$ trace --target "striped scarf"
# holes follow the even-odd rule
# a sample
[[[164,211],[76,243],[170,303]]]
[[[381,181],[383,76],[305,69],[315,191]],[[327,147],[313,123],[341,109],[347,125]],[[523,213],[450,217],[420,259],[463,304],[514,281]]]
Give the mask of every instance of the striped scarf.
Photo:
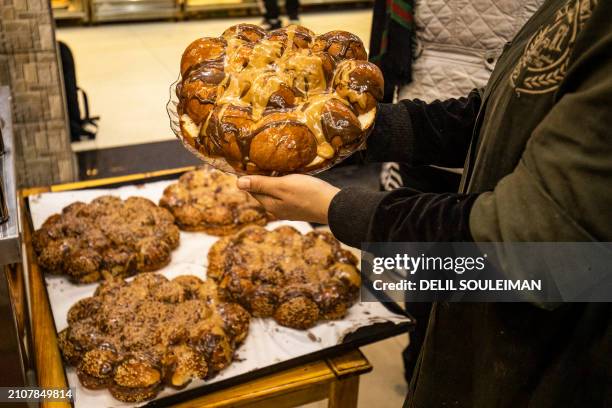
[[[397,87],[410,82],[411,78],[412,44],[412,36],[414,28],[413,17],[414,0],[375,0],[370,45],[370,60],[380,67],[385,79],[385,102],[392,102]]]

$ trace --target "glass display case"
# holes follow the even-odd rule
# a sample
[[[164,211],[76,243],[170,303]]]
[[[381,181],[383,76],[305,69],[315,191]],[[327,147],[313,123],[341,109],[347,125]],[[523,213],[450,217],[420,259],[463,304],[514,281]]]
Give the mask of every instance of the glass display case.
[[[90,0],[91,16],[91,22],[117,21],[128,20],[147,20],[154,19],[175,18],[180,16],[180,5],[178,1],[172,0]]]
[[[52,0],[51,4],[54,20],[78,20],[82,22],[87,22],[89,19],[89,0]]]
[[[27,385],[28,358],[26,344],[28,340],[27,325],[28,318],[27,303],[23,271],[21,267],[21,241],[19,215],[15,174],[14,150],[10,103],[10,93],[8,87],[0,87],[0,137],[2,141],[0,145],[0,299],[0,357],[0,387],[14,387]],[[22,406],[17,403],[13,406]]]

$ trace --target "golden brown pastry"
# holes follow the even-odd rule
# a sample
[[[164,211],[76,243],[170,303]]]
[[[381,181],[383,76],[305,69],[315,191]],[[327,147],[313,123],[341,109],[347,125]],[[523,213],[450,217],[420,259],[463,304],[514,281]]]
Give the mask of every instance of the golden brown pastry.
[[[267,34],[265,38],[270,41],[274,41],[282,43],[283,50],[290,45],[292,49],[309,49],[315,35],[312,31],[307,28],[302,26],[295,25],[290,27],[281,28],[271,31]]]
[[[260,128],[253,131],[254,136],[250,144],[249,155],[252,162],[260,169],[288,173],[304,167],[317,156],[317,145],[315,137],[307,125],[292,117],[282,113],[274,113],[264,117]]]
[[[127,402],[137,402],[153,398],[166,385],[178,388],[184,387],[194,378],[208,379],[232,363],[236,347],[247,337],[250,316],[239,304],[223,302],[218,299],[216,285],[211,281],[204,282],[194,276],[180,276],[170,281],[157,273],[138,275],[130,283],[114,277],[102,283],[97,289],[93,297],[83,299],[73,305],[68,314],[69,326],[58,334],[58,341],[63,357],[68,364],[76,366],[78,378],[84,387],[94,389],[107,388],[116,399]]]
[[[212,38],[204,37],[194,41],[187,47],[182,56],[181,61],[181,77],[186,78],[191,71],[204,65],[215,66],[222,66],[225,55],[225,50],[227,43],[224,38]]]
[[[313,231],[303,235],[292,227],[284,226],[271,231],[261,227],[248,227],[234,235],[222,238],[213,245],[208,255],[208,278],[217,281],[221,298],[239,303],[256,316],[264,317],[272,316],[279,324],[298,329],[305,329],[313,326],[320,319],[341,319],[356,299],[360,284],[360,277],[356,258],[349,252],[341,248],[339,243],[330,233]]]
[[[129,197],[126,201],[111,195],[98,197],[88,204],[76,202],[64,208],[61,214],[56,214],[48,218],[33,235],[33,245],[40,266],[48,272],[67,275],[73,281],[80,283],[91,283],[103,279],[105,275],[125,277],[141,272],[153,271],[161,268],[170,262],[171,251],[179,245],[179,230],[174,224],[174,217],[165,209],[159,207],[149,200],[141,197]]]
[[[349,59],[362,60],[367,60],[367,54],[361,40],[355,35],[345,31],[335,30],[324,34],[316,38],[313,45],[313,51],[317,52],[322,51],[326,52],[337,60]]]
[[[179,90],[179,95],[183,104],[182,108],[192,119],[196,124],[200,124],[207,118],[214,106],[217,96],[218,84],[224,79],[225,75],[223,71],[213,66],[204,66],[195,70],[183,81]]]
[[[248,148],[249,140],[250,130],[254,122],[252,118],[252,110],[248,107],[229,105],[217,106],[210,116],[206,126],[206,133],[211,136],[201,140],[206,144],[201,147],[212,155],[219,153],[224,154],[228,161],[233,162],[239,162],[244,154],[249,154],[244,150]]]
[[[257,25],[244,23],[242,24],[235,25],[225,30],[222,37],[228,41],[234,38],[242,40],[249,43],[254,43],[259,41],[266,35],[266,31]]]
[[[384,83],[382,75],[379,69],[374,65],[366,61],[348,60],[344,60],[337,65],[336,72],[333,81],[333,85],[337,94],[348,100],[355,108],[360,113],[372,112],[376,105],[376,102],[382,98]]]
[[[376,65],[369,63],[363,44],[357,36],[344,31],[334,31],[318,36],[305,27],[295,25],[265,33],[258,27],[248,24],[239,24],[228,29],[218,38],[200,38],[188,46],[181,61],[181,79],[177,87],[179,123],[182,140],[198,151],[211,164],[237,173],[274,175],[310,172],[332,165],[358,148],[373,125],[377,101],[382,99],[384,84],[382,75]]]
[[[227,235],[238,231],[247,225],[265,225],[268,220],[265,210],[252,196],[236,187],[236,176],[205,168],[184,173],[176,183],[171,184],[166,188],[160,201],[160,206],[166,208],[174,215],[177,224],[181,229],[189,231],[202,231],[214,235]]]

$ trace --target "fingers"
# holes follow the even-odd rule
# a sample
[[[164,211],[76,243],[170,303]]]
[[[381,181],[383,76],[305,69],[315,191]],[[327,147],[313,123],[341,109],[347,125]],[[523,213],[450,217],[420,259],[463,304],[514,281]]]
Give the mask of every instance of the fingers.
[[[279,210],[280,204],[279,200],[266,194],[252,193],[252,195],[256,200],[260,202],[267,212],[271,214],[276,218],[279,218],[281,215]]]
[[[242,190],[247,191],[252,193],[261,194],[273,195],[274,190],[275,178],[262,176],[246,176],[238,178],[237,183],[237,187]]]

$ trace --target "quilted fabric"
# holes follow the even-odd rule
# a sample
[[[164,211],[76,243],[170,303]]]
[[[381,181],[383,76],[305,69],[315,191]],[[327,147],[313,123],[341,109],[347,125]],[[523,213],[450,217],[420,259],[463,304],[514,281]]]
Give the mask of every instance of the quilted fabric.
[[[472,89],[484,86],[489,78],[490,72],[477,58],[474,62],[461,61],[461,62],[442,61],[438,58],[430,57],[426,53],[413,63],[413,82],[401,88],[398,95],[398,99],[412,99],[416,98],[430,102],[437,99],[442,100],[452,97],[466,96]]]
[[[511,40],[515,34],[545,0],[417,0],[415,13],[417,53],[413,66],[413,82],[400,90],[399,98],[417,98],[429,101],[467,95],[472,88],[484,86],[505,43]]]
[[[416,4],[416,13],[415,18],[418,29],[417,38],[422,41],[488,50],[499,48],[506,42],[510,40],[518,30],[537,9],[544,0],[418,0]]]

